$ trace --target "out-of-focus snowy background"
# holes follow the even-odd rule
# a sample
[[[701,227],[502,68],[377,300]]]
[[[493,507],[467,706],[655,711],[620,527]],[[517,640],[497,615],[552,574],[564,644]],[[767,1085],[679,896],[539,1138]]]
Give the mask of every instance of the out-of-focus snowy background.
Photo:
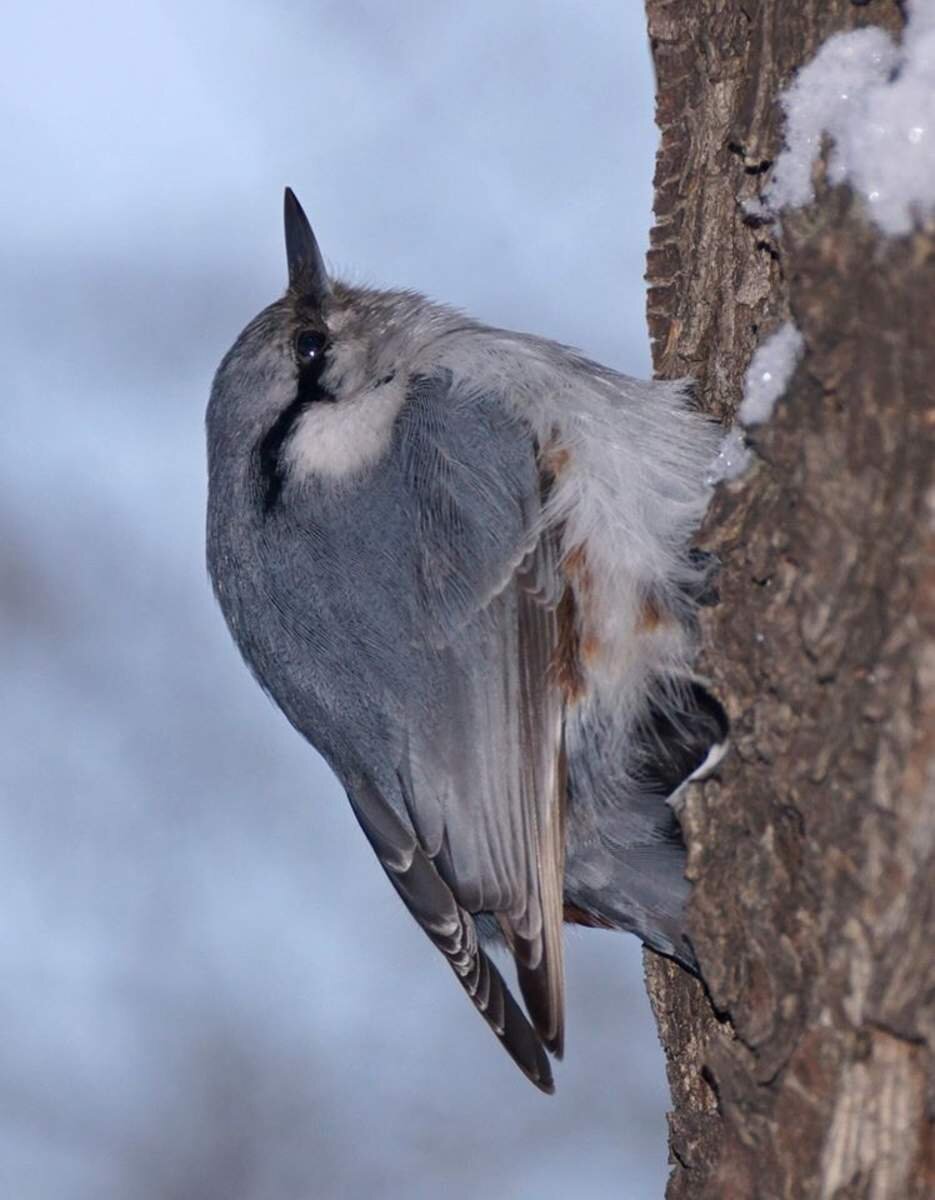
[[[283,184],[296,188],[331,263],[363,281],[417,287],[499,323],[558,337],[634,374],[649,372],[642,278],[651,204],[652,84],[641,6],[616,0],[514,0],[513,4],[359,0],[30,2],[7,11],[0,57],[0,346],[3,364],[0,550],[0,1195],[15,1200],[302,1200],[337,1197],[660,1198],[665,1170],[664,1075],[635,939],[587,931],[570,937],[568,1053],[553,1100],[539,1095],[515,1070],[391,891],[328,771],[264,698],[239,661],[214,607],[203,568],[203,410],[215,364],[241,327],[285,285],[280,209]]]

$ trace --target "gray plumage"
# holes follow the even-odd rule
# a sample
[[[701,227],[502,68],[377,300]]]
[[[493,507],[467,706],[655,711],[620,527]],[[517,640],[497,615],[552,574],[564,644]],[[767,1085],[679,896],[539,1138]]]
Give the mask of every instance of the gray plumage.
[[[329,278],[302,209],[287,191],[286,218],[290,290],[248,325],[218,369],[208,409],[208,563],[217,597],[235,640],[256,678],[333,768],[390,880],[523,1071],[543,1090],[553,1089],[547,1049],[560,1056],[563,1044],[562,918],[632,930],[657,950],[694,965],[683,931],[684,852],[666,796],[725,738],[724,713],[688,672],[694,648],[693,610],[707,568],[689,553],[689,542],[707,503],[706,473],[717,432],[690,410],[682,386],[633,381],[554,343],[481,325],[412,293],[357,290]],[[501,937],[513,953],[528,1021],[479,942]]]

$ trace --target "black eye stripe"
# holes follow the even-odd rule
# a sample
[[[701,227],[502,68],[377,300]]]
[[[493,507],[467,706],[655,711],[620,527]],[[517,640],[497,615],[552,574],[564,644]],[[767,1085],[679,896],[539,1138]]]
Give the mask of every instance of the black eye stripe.
[[[269,513],[277,502],[283,483],[283,471],[280,457],[282,448],[306,405],[300,394],[282,411],[256,446],[257,463],[261,494],[261,503],[264,513]]]
[[[259,487],[259,502],[265,514],[269,514],[276,506],[281,493],[285,475],[281,457],[283,447],[303,412],[312,405],[320,403],[333,403],[336,397],[321,384],[321,377],[327,364],[327,338],[317,331],[300,331],[295,340],[296,359],[299,367],[295,397],[279,415],[258,442],[255,449]],[[303,358],[299,354],[301,339],[309,339],[303,346],[311,354]]]

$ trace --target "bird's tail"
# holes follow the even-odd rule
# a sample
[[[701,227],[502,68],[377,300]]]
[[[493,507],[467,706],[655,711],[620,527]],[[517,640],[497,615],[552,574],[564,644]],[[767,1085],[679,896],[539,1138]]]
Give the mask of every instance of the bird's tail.
[[[599,745],[590,744],[572,765],[569,804],[569,839],[566,867],[565,918],[572,923],[634,931],[646,944],[697,973],[696,959],[684,930],[684,910],[691,887],[685,876],[685,847],[671,801],[683,786],[712,772],[727,751],[729,723],[722,706],[701,681],[691,676],[659,690],[628,747],[625,771],[608,762]]]
[[[723,706],[699,678],[688,676],[658,690],[637,730],[633,770],[637,778],[648,790],[669,800],[688,782],[703,779],[714,771],[726,753],[729,745],[729,722]]]

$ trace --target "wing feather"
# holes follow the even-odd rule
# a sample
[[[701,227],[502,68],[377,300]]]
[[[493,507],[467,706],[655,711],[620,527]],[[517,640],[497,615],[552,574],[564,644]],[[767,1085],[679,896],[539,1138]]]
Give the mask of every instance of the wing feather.
[[[357,780],[348,792],[354,812],[396,891],[437,948],[442,952],[470,999],[524,1074],[543,1091],[550,1093],[555,1089],[548,1059],[539,1039],[509,991],[499,972],[479,945],[474,919],[459,903],[413,834],[368,780]]]
[[[533,435],[490,398],[453,396],[443,381],[432,380],[417,388],[407,415],[410,436],[407,457],[411,493],[417,497],[422,551],[421,592],[427,639],[432,647],[433,704],[413,703],[407,734],[404,797],[420,844],[458,904],[470,913],[494,913],[517,963],[518,980],[536,1031],[552,1052],[560,1056],[563,1046],[564,705],[554,666],[559,650],[559,602],[564,590],[556,534],[543,521],[543,481]]]

